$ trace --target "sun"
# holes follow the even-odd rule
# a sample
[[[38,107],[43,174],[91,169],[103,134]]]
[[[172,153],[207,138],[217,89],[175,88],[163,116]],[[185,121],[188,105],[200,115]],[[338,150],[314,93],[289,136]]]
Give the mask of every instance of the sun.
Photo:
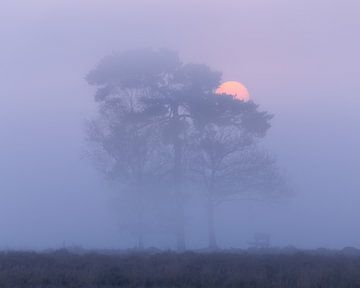
[[[216,93],[217,94],[226,94],[231,95],[235,98],[242,101],[248,101],[250,98],[249,92],[245,86],[239,82],[235,81],[228,81],[223,83],[217,88]]]

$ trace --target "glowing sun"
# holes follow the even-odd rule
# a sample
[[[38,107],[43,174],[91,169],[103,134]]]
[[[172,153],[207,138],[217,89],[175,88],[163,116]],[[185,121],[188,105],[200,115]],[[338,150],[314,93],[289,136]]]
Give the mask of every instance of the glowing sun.
[[[249,93],[247,89],[244,85],[239,82],[235,81],[227,81],[222,84],[217,88],[216,93],[219,94],[226,94],[234,96],[236,99],[244,101],[248,101],[250,97]]]

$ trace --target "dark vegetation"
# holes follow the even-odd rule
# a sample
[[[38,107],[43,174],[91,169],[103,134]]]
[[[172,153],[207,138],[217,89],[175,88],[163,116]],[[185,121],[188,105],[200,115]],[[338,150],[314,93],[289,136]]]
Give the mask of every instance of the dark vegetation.
[[[135,252],[104,254],[98,253],[74,254],[64,250],[47,253],[23,252],[4,252],[0,254],[0,287],[293,287],[337,287],[360,287],[360,257],[357,251],[321,251],[265,253],[255,253],[247,250],[229,251],[214,253],[197,253],[193,252],[179,253],[165,252],[157,253]]]

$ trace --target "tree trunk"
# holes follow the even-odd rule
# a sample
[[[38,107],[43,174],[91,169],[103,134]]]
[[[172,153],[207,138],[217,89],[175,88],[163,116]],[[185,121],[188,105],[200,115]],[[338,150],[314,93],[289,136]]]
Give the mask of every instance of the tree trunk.
[[[181,127],[181,121],[179,115],[179,105],[174,105],[172,108],[172,117],[171,121],[174,126],[174,133],[172,141],[173,151],[174,155],[173,172],[173,188],[175,204],[175,216],[176,242],[178,251],[183,251],[186,249],[185,234],[184,208],[183,185],[183,162],[182,158],[183,154],[183,145],[182,140],[180,136],[181,132],[178,128]]]
[[[209,249],[214,250],[218,249],[218,245],[217,245],[215,229],[214,224],[214,204],[211,198],[211,197],[208,198],[207,211],[207,215],[208,233]]]
[[[185,234],[184,215],[184,206],[182,202],[182,199],[178,199],[176,215],[176,230],[177,246],[177,250],[180,252],[184,251],[186,249]]]
[[[138,244],[137,248],[140,250],[143,250],[144,248],[143,233],[143,231],[139,231],[138,240]]]
[[[138,239],[137,240],[138,242],[137,247],[140,251],[144,249],[144,225],[143,220],[144,222],[143,209],[144,209],[143,204],[143,195],[142,182],[141,184],[142,179],[141,175],[139,175],[137,181],[138,181],[137,186],[137,235]]]
[[[176,227],[177,249],[179,251],[183,251],[186,249],[185,232],[185,224],[184,217],[185,219],[184,210],[184,201],[182,185],[183,184],[182,149],[180,139],[176,139],[174,146],[174,188],[175,196],[176,204],[175,202],[176,208]]]

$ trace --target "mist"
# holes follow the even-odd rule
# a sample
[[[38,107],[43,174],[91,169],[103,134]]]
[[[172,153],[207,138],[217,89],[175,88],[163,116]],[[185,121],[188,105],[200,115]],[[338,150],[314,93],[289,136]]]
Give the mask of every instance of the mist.
[[[0,129],[1,133],[0,152],[1,179],[0,184],[0,249],[44,249],[75,245],[87,248],[127,248],[136,246],[135,236],[121,226],[126,210],[116,182],[107,181],[87,158],[86,123],[97,115],[97,104],[94,100],[95,90],[84,78],[106,55],[136,49],[170,49],[177,52],[184,63],[205,64],[222,73],[222,81],[232,80],[241,81],[248,89],[251,97],[263,110],[275,115],[263,144],[275,157],[291,188],[291,193],[275,201],[228,201],[217,210],[216,229],[219,247],[247,248],[255,233],[267,233],[271,235],[271,245],[281,247],[290,245],[302,248],[341,248],[347,246],[360,247],[360,231],[357,226],[360,211],[356,208],[359,201],[360,139],[358,131],[360,101],[358,76],[360,71],[359,56],[360,40],[356,37],[360,21],[356,12],[360,7],[358,1],[283,1],[279,0],[265,1],[206,0],[193,1],[137,0],[133,1],[97,0],[57,1],[33,0],[24,2],[3,0],[0,11],[1,52],[0,57]],[[191,249],[207,247],[204,208],[197,199],[186,207],[186,227],[187,247]],[[145,236],[145,247],[175,248],[174,235],[150,233]]]

